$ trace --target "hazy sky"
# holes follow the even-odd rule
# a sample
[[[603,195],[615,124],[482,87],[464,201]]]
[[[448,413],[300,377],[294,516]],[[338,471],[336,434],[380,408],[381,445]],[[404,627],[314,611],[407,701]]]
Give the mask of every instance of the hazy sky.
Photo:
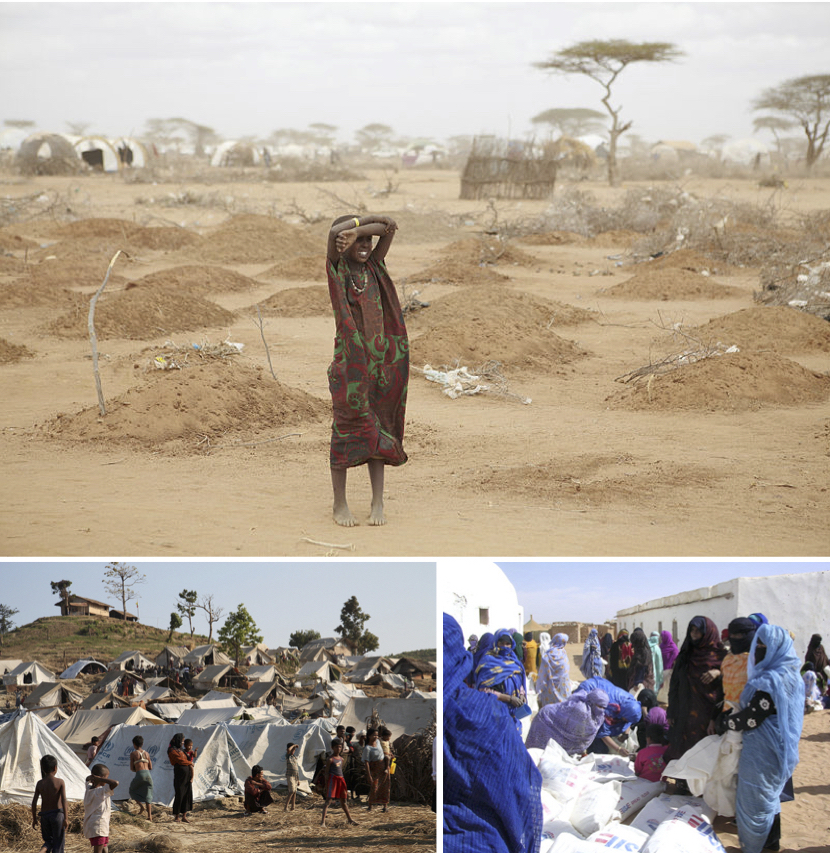
[[[543,563],[498,563],[515,587],[527,621],[532,614],[537,622],[566,621],[596,622],[612,618],[619,610],[654,599],[712,585],[739,577],[755,577],[817,571],[830,571],[830,561],[792,562],[765,562],[753,561],[707,562],[621,561],[617,562]]]
[[[390,125],[399,135],[447,138],[453,135],[485,133],[524,135],[533,116],[550,107],[601,107],[599,85],[583,77],[548,76],[530,65],[580,40],[616,38],[673,42],[688,55],[677,63],[631,65],[619,79],[613,99],[645,140],[686,139],[697,142],[717,132],[741,138],[752,134],[751,100],[764,89],[796,76],[830,72],[830,3],[720,3],[390,2],[376,3],[12,3],[0,2],[0,119],[31,119],[43,130],[67,131],[66,121],[90,122],[89,133],[140,135],[148,118],[181,116],[215,128],[223,137],[266,136],[276,128],[304,128],[316,121],[338,126],[340,141],[353,141],[354,131],[374,121]]]
[[[371,615],[365,627],[379,637],[381,654],[436,647],[436,576],[434,563],[334,562],[199,562],[124,561],[146,574],[146,583],[137,586],[140,622],[165,629],[183,588],[213,595],[226,614],[243,602],[270,648],[287,644],[293,631],[315,629],[323,636],[335,636],[334,629],[339,623],[341,606],[355,594],[363,611]],[[107,560],[97,561],[52,561],[32,562],[10,561],[0,563],[0,602],[20,610],[13,620],[18,627],[43,616],[58,616],[57,597],[51,592],[50,581],[72,580],[71,592],[121,607],[120,602],[107,594],[102,581]],[[193,630],[207,635],[208,627],[203,611],[197,611]],[[135,601],[128,602],[127,611],[136,613]]]

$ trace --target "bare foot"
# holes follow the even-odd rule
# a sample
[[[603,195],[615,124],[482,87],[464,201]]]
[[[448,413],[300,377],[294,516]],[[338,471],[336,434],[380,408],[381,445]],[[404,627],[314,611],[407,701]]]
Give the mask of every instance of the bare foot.
[[[383,509],[383,505],[382,502],[376,505],[372,503],[369,520],[369,524],[372,526],[381,526],[386,524],[386,521]]]
[[[333,510],[333,519],[338,525],[346,527],[352,527],[357,525],[357,522],[346,503],[340,504],[335,503]]]
[[[352,825],[357,826],[358,824],[357,822],[353,820],[349,820],[349,825]]]

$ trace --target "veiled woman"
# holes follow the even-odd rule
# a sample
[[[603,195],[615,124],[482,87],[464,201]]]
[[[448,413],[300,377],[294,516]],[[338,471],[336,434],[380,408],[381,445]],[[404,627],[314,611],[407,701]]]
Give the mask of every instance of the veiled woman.
[[[540,709],[546,705],[564,701],[571,693],[569,670],[570,666],[565,646],[568,640],[568,634],[560,633],[554,636],[551,646],[542,661],[536,683],[536,690],[538,697],[538,704]]]
[[[679,650],[670,631],[664,629],[660,634],[660,646],[663,662],[663,668],[664,672],[672,669],[678,654]]]
[[[585,641],[583,648],[582,660],[580,666],[580,670],[585,678],[598,677],[604,677],[604,673],[605,665],[603,661],[598,633],[596,628],[592,628]]]
[[[544,749],[552,738],[570,755],[581,755],[594,740],[605,719],[605,713],[608,703],[608,695],[599,688],[586,693],[582,692],[574,693],[563,702],[543,707],[533,719],[525,744],[528,749],[534,747]]]
[[[619,633],[618,637],[610,649],[609,658],[609,667],[610,681],[616,686],[628,691],[628,673],[633,655],[633,649],[627,630],[623,629]]]
[[[626,687],[630,691],[640,685],[650,691],[655,690],[654,664],[647,636],[641,628],[635,628],[631,635],[632,656],[630,665],[627,671],[627,682]]]
[[[812,663],[815,671],[819,690],[823,693],[827,685],[827,676],[825,669],[830,663],[823,647],[821,634],[813,634],[810,640],[805,656],[804,663]],[[802,673],[806,670],[802,667]]]
[[[526,674],[535,676],[537,672],[537,659],[539,644],[534,640],[532,632],[526,632],[524,636],[523,649],[523,658]]]
[[[517,709],[525,705],[527,691],[525,670],[515,653],[515,642],[510,631],[501,628],[494,636],[495,647],[481,658],[475,673],[475,685],[476,689],[494,694],[497,698],[507,706],[517,730],[521,733],[521,722],[516,716]]]
[[[737,777],[736,816],[739,839],[743,853],[761,853],[762,849],[779,850],[781,795],[799,760],[798,746],[803,724],[804,688],[799,672],[799,661],[788,632],[778,626],[763,624],[758,629],[749,651],[748,679],[740,699],[741,711],[728,717],[727,726],[730,730],[743,731],[743,743]]]
[[[726,653],[720,640],[720,634],[714,622],[707,617],[696,616],[689,623],[686,636],[673,667],[669,691],[668,719],[670,724],[669,747],[665,755],[666,763],[677,758],[709,734],[714,732],[714,721],[723,698],[720,666]]]
[[[463,634],[456,620],[444,613],[443,621],[443,853],[469,853],[474,850],[492,853],[538,853],[542,833],[541,776],[515,729],[505,705],[478,691],[466,688],[465,681],[472,667],[472,656],[464,649]]]
[[[654,671],[655,691],[659,691],[663,681],[663,668],[662,653],[660,647],[660,635],[657,631],[653,631],[648,637],[648,641],[652,656]]]

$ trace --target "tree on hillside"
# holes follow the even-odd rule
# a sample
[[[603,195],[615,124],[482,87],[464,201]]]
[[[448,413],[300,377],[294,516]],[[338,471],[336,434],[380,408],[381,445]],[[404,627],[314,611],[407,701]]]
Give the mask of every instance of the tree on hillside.
[[[205,611],[209,624],[209,630],[208,643],[212,642],[212,637],[213,625],[216,624],[224,613],[224,609],[214,604],[214,594],[206,594],[197,602],[196,607]]]
[[[238,666],[242,647],[262,642],[262,637],[253,619],[243,604],[240,604],[235,612],[229,614],[225,622],[218,632],[218,640],[227,652],[233,654],[236,665]]]
[[[138,599],[139,595],[134,586],[146,582],[146,578],[136,567],[117,562],[110,562],[105,568],[105,576],[103,582],[108,593],[121,600],[123,618],[126,623],[127,615],[126,601]]]
[[[543,124],[548,125],[562,135],[574,138],[590,134],[603,134],[606,129],[603,123],[605,115],[598,111],[585,108],[553,108],[544,111],[535,116],[531,120],[533,124]]]
[[[184,589],[177,597],[182,600],[177,602],[176,606],[179,613],[188,619],[190,633],[191,639],[193,636],[193,629],[192,620],[196,610],[197,604],[197,592]]]
[[[173,633],[177,630],[182,626],[182,620],[177,612],[171,612],[170,617],[169,634],[167,640],[168,644],[172,639]]]
[[[618,186],[620,182],[616,157],[617,139],[633,125],[631,121],[622,123],[620,119],[621,106],[613,107],[611,103],[612,87],[623,70],[633,63],[642,62],[667,62],[683,56],[682,52],[671,43],[657,42],[635,43],[620,39],[606,41],[600,40],[583,41],[555,53],[545,61],[533,63],[534,67],[555,73],[568,74],[583,74],[601,85],[605,93],[601,100],[612,121],[609,131],[608,178],[610,186]]]
[[[369,614],[363,612],[356,597],[352,596],[342,607],[340,616],[341,624],[334,629],[343,639],[350,640],[355,646],[357,653],[361,655],[378,648],[379,640],[377,636],[364,629],[364,624],[371,618]]]
[[[294,648],[301,649],[308,643],[314,640],[321,638],[321,634],[314,630],[297,630],[290,635],[289,646]]]
[[[70,595],[68,590],[72,583],[72,581],[66,580],[62,580],[57,582],[50,582],[51,586],[52,592],[60,595],[61,599],[61,616],[67,616],[69,612],[69,605]]]
[[[830,74],[799,77],[786,81],[778,86],[766,89],[753,103],[753,111],[767,111],[792,118],[796,124],[801,126],[807,139],[806,164],[809,169],[821,157],[830,129]]]
[[[12,617],[20,611],[5,604],[0,604],[0,645],[2,645],[6,634],[15,628]]]

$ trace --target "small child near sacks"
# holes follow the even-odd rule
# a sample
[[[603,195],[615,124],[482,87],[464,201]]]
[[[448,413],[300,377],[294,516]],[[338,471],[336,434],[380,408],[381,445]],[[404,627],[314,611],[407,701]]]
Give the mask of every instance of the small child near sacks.
[[[65,835],[68,824],[67,815],[67,800],[64,780],[57,777],[57,759],[51,755],[45,755],[40,759],[41,779],[36,785],[32,803],[32,828],[37,829],[37,799],[42,798],[42,807],[40,817],[40,825],[43,842],[40,853],[64,853]]]
[[[669,745],[665,741],[665,731],[661,725],[655,723],[648,725],[646,732],[647,746],[638,751],[635,761],[635,772],[637,776],[653,782],[659,782],[666,767],[664,755]]]
[[[84,797],[84,809],[83,832],[84,837],[88,838],[93,849],[94,853],[108,853],[109,833],[111,810],[111,800],[114,789],[119,785],[118,781],[109,779],[109,770],[104,764],[95,764],[91,769],[91,774],[86,778],[87,786]]]

